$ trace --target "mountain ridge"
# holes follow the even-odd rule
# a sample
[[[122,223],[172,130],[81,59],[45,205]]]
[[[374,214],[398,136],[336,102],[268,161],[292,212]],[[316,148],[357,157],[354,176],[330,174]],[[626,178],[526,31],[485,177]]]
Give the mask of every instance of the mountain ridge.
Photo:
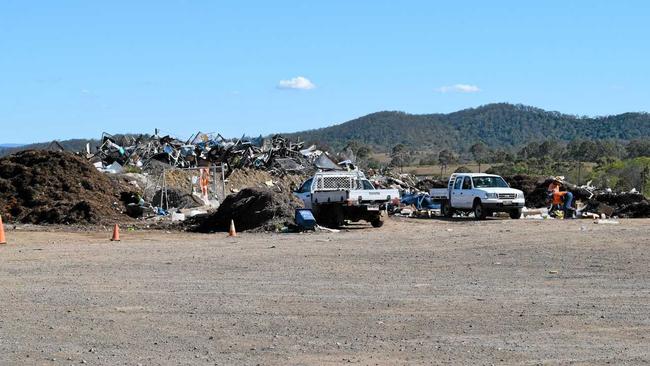
[[[510,148],[520,146],[529,142],[553,139],[568,141],[575,139],[585,139],[594,140],[611,139],[627,141],[634,139],[650,137],[650,114],[643,112],[627,112],[615,115],[593,117],[572,115],[519,104],[494,103],[449,113],[411,114],[399,111],[382,111],[373,113],[333,126],[285,134],[289,137],[302,139],[311,143],[323,143],[339,149],[353,140],[370,145],[376,149],[387,150],[398,143],[420,146],[424,148],[451,148],[455,150],[464,150],[476,142],[481,141],[493,148]]]
[[[646,112],[625,112],[620,114],[594,117],[573,115],[520,104],[500,103],[493,103],[448,113],[412,114],[401,111],[378,111],[342,123],[320,128],[282,134],[289,138],[331,147],[335,150],[340,150],[353,140],[370,146],[378,151],[388,151],[397,144],[402,143],[414,150],[432,150],[451,149],[457,151],[466,151],[472,144],[481,141],[491,148],[506,149],[519,147],[531,142],[552,139],[569,142],[574,139],[597,140],[613,139],[623,141],[650,138],[650,114]],[[97,144],[97,139],[71,139],[58,142],[64,147],[74,151],[84,149],[86,143]],[[50,142],[23,145],[19,147],[0,147],[0,156],[24,149],[43,149],[49,146]]]

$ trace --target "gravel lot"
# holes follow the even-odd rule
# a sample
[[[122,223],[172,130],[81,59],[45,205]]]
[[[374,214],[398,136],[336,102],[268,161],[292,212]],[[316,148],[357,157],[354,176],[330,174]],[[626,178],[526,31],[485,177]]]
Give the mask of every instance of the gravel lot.
[[[402,219],[392,218],[380,230],[361,225],[339,233],[281,234],[243,234],[233,239],[221,234],[204,235],[157,231],[122,232],[122,242],[112,244],[109,231],[85,233],[7,230],[8,245],[0,246],[0,365],[216,365],[302,365],[356,363],[364,365],[435,364],[642,364],[650,361],[650,220],[622,220],[620,225],[597,225],[589,220],[558,221],[490,220],[484,222]]]

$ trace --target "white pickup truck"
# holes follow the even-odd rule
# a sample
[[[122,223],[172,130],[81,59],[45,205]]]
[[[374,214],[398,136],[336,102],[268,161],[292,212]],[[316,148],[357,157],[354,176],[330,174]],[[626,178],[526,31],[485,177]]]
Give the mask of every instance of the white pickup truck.
[[[497,175],[474,173],[457,173],[450,177],[447,188],[431,189],[430,194],[432,199],[441,203],[441,214],[447,217],[452,217],[455,212],[472,212],[477,220],[482,220],[496,212],[508,212],[512,219],[519,219],[525,202],[523,191],[511,188],[503,178]]]
[[[399,191],[394,189],[376,189],[361,171],[354,171],[326,171],[318,172],[311,178],[305,181],[293,194],[303,201],[305,208],[311,209],[318,223],[331,227],[340,227],[346,219],[355,222],[361,220],[369,221],[373,227],[379,227],[383,225],[381,211],[393,198],[399,198]]]

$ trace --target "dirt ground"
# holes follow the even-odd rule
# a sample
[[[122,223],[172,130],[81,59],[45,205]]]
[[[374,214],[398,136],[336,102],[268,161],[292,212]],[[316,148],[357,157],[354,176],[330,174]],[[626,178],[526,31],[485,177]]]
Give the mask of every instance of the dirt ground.
[[[363,225],[338,233],[282,234],[243,234],[233,239],[221,234],[192,234],[158,231],[122,232],[122,242],[110,243],[108,231],[78,233],[8,230],[9,245],[0,246],[0,365],[205,365],[299,365],[355,363],[364,365],[461,364],[641,364],[650,362],[650,220],[622,220],[620,225],[597,225],[587,220],[563,221],[489,220],[485,222],[401,219],[392,218],[379,230]]]

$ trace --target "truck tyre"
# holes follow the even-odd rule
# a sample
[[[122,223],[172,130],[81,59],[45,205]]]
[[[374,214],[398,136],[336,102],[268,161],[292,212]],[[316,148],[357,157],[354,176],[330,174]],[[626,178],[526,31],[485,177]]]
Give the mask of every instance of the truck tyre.
[[[441,205],[441,215],[447,218],[452,218],[454,214],[454,211],[449,202],[443,202]]]
[[[333,205],[331,210],[329,224],[328,226],[331,228],[338,228],[344,225],[344,215],[342,207],[339,206],[341,205]]]
[[[509,214],[511,219],[520,219],[522,215],[522,211],[521,209],[517,209],[517,210],[510,211],[510,213]]]
[[[370,222],[373,227],[378,228],[382,226],[383,226],[384,222],[381,218],[382,217],[376,217]]]
[[[343,216],[343,212],[342,208],[338,205],[333,205],[328,204],[324,205],[320,205],[314,210],[314,214],[316,218],[317,223],[320,225],[331,228],[336,228],[342,225],[344,220]]]
[[[483,220],[486,218],[487,214],[481,202],[477,199],[474,203],[473,210],[474,215],[476,220]]]

